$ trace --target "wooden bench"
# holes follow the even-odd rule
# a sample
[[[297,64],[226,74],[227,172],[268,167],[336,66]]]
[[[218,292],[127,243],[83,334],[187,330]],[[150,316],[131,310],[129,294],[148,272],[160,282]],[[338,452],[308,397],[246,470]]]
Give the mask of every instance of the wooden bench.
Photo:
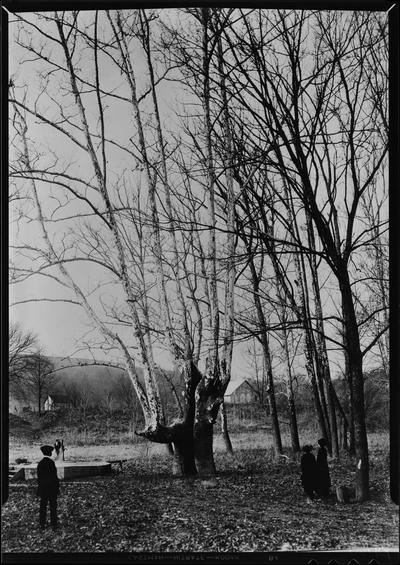
[[[121,472],[123,470],[123,466],[122,464],[128,460],[126,459],[114,459],[112,460],[108,460],[106,461],[112,465],[114,464],[118,464]]]

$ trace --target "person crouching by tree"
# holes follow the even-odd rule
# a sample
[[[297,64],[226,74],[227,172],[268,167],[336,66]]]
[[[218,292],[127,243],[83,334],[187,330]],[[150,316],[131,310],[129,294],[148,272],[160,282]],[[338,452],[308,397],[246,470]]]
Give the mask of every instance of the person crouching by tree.
[[[326,447],[329,444],[325,438],[322,438],[317,441],[320,447],[317,454],[317,491],[319,496],[323,499],[328,498],[330,490],[331,483],[329,470],[327,458],[328,453]]]
[[[53,446],[45,445],[40,448],[44,456],[37,466],[37,470],[38,486],[37,493],[40,498],[39,520],[40,528],[44,530],[46,523],[47,508],[48,502],[50,507],[50,520],[53,530],[56,530],[58,526],[57,513],[57,496],[59,495],[60,491],[59,479],[58,479],[56,466],[51,457]]]
[[[316,488],[316,461],[314,456],[311,452],[314,448],[310,445],[305,445],[302,449],[303,453],[304,452],[301,458],[301,480],[303,488],[307,498],[307,503],[311,503],[313,499]]]

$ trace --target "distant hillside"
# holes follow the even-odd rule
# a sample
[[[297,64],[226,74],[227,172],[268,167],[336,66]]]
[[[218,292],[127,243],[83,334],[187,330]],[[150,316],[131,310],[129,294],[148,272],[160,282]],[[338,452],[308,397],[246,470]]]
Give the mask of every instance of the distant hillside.
[[[92,384],[99,392],[109,389],[110,385],[121,380],[126,381],[127,377],[124,368],[110,367],[106,365],[94,364],[93,359],[75,358],[48,357],[53,364],[55,369],[54,375],[55,381],[59,384],[66,384],[78,382],[81,384],[86,383]],[[142,374],[142,369],[138,367],[138,375]]]
[[[54,378],[49,386],[49,392],[55,394],[63,394],[72,395],[78,391],[88,391],[92,400],[96,404],[109,393],[116,397],[124,395],[131,387],[130,380],[124,369],[94,363],[93,359],[75,358],[48,357],[55,367]],[[139,376],[143,373],[142,369],[138,368]]]
[[[124,369],[116,367],[111,367],[99,364],[95,366],[93,359],[49,357],[55,366],[54,379],[49,388],[50,394],[66,394],[71,397],[82,391],[90,392],[91,403],[97,405],[103,401],[107,395],[111,395],[117,405],[122,406],[133,396],[131,403],[135,404],[137,399],[129,377]],[[167,378],[160,375],[158,380],[161,396],[168,399],[167,404],[175,405],[173,387],[180,396],[182,389],[179,377],[170,372],[166,372]],[[137,367],[137,373],[139,380],[143,382],[143,368]]]

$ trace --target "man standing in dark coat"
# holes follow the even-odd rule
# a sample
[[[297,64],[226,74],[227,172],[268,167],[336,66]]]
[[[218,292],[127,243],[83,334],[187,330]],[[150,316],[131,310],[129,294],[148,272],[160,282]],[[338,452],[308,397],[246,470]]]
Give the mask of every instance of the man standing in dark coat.
[[[45,445],[40,448],[44,456],[37,466],[38,488],[37,493],[40,498],[40,503],[39,518],[40,528],[44,529],[46,523],[47,505],[49,502],[50,510],[50,519],[53,530],[57,529],[58,525],[57,516],[57,497],[60,492],[59,479],[58,479],[56,466],[54,462],[51,458],[53,447],[49,445]]]
[[[304,453],[301,458],[301,480],[305,493],[307,497],[307,503],[311,503],[313,498],[314,492],[316,489],[316,461],[314,456],[311,452],[314,448],[310,445],[305,445],[302,450]]]
[[[325,438],[322,438],[317,441],[320,447],[317,454],[317,472],[318,490],[318,494],[323,498],[328,498],[331,484],[330,476],[327,458],[327,452],[326,447],[328,443]]]

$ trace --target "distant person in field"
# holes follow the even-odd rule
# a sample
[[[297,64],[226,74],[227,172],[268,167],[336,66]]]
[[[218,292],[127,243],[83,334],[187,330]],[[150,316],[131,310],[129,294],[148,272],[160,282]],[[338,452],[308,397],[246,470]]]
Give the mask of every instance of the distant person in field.
[[[311,503],[313,499],[316,488],[316,461],[314,456],[311,452],[314,448],[310,445],[306,445],[302,448],[303,454],[301,460],[301,480],[303,488],[307,498],[307,503]]]
[[[331,484],[330,476],[327,458],[328,455],[326,447],[329,444],[325,438],[322,438],[317,441],[320,447],[317,454],[317,492],[321,498],[328,498]]]
[[[54,448],[56,452],[56,460],[60,460],[61,456],[63,461],[65,460],[64,453],[65,449],[64,445],[63,440],[57,439],[54,445]]]
[[[57,513],[57,498],[60,492],[59,480],[57,475],[57,471],[55,463],[51,458],[53,446],[45,445],[40,448],[44,456],[42,460],[38,463],[37,468],[38,487],[37,494],[40,498],[39,521],[41,530],[43,530],[46,524],[47,506],[49,503],[50,511],[50,520],[53,530],[56,530],[58,526]]]

